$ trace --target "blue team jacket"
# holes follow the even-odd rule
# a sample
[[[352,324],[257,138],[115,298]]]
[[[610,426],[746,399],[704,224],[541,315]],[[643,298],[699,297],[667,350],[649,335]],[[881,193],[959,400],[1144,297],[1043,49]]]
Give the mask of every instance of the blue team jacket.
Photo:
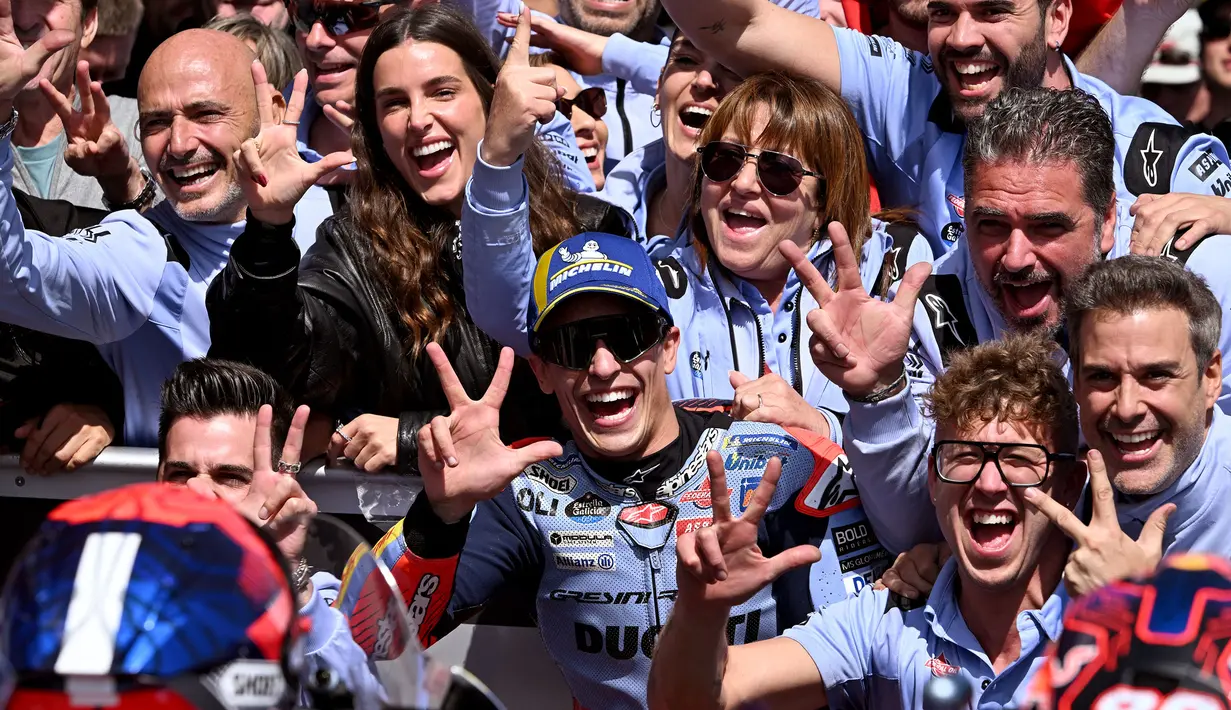
[[[244,230],[244,224],[206,224],[181,220],[166,200],[143,215],[133,211],[114,212],[97,225],[56,239],[24,227],[11,193],[13,156],[9,138],[0,143],[0,321],[94,344],[122,381],[125,401],[125,441],[134,446],[156,446],[161,386],[180,362],[207,354],[211,338],[205,303],[206,289],[228,260],[231,242]],[[323,190],[314,187],[296,207],[295,239],[304,251],[314,242],[317,224],[328,214],[329,198]]]
[[[840,59],[842,92],[864,134],[870,170],[876,181],[884,206],[909,206],[921,212],[921,226],[938,257],[954,247],[964,232],[964,128],[954,119],[950,103],[935,76],[931,58],[905,48],[888,38],[866,35],[838,27],[835,32]],[[1218,139],[1183,128],[1161,108],[1146,99],[1120,95],[1101,81],[1079,72],[1066,57],[1065,66],[1074,86],[1093,95],[1111,118],[1116,144],[1114,176],[1119,200],[1118,224],[1133,223],[1127,211],[1138,194],[1178,192],[1225,195],[1231,188],[1226,149]]]
[[[754,380],[768,370],[779,374],[830,419],[832,436],[841,444],[836,413],[846,412],[845,396],[817,370],[806,350],[810,333],[802,317],[817,306],[814,300],[792,272],[784,289],[783,306],[774,313],[756,288],[723,272],[713,261],[704,264],[685,233],[670,250],[657,253],[656,265],[668,293],[672,315],[682,334],[677,368],[668,376],[668,389],[674,399],[729,398],[734,391],[729,382],[729,372],[736,369]],[[527,185],[519,162],[507,168],[494,168],[479,159],[468,187],[461,223],[465,289],[468,309],[475,323],[497,341],[524,356],[530,352],[525,320],[536,262],[531,246],[528,222]],[[926,240],[913,234],[893,236],[880,225],[865,242],[860,269],[865,288],[874,292],[886,274],[890,283],[898,280],[910,264],[932,259]],[[831,281],[835,270],[828,240],[814,244],[808,256]]]
[[[855,470],[865,474],[859,479],[871,518],[896,520],[897,524],[883,536],[884,545],[895,552],[904,550],[921,541],[939,539],[939,530],[926,488],[927,462],[935,432],[935,422],[925,415],[921,397],[945,368],[951,351],[1001,337],[1006,331],[1004,320],[976,276],[965,241],[936,262],[934,273],[923,286],[915,312],[910,346],[905,363],[910,386],[900,394],[873,405],[852,402],[844,424],[843,444]],[[1219,348],[1225,353],[1231,345],[1231,235],[1215,235],[1184,252],[1165,247],[1163,258],[1176,260],[1203,277],[1223,308]],[[1129,253],[1131,223],[1120,223],[1109,259]],[[1231,411],[1231,369],[1225,370],[1218,406],[1224,412]],[[1064,370],[1068,374],[1069,364],[1065,357]]]

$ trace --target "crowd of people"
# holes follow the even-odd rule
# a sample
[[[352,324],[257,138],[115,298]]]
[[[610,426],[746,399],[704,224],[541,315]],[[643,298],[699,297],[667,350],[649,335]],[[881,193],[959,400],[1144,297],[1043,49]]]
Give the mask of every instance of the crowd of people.
[[[353,521],[391,574],[411,631],[426,648],[490,605],[512,605],[533,617],[579,708],[925,708],[933,678],[961,681],[969,707],[1159,707],[1187,692],[1231,708],[1231,675],[1214,598],[1230,603],[1231,375],[1221,363],[1231,339],[1231,0],[387,0],[0,0],[0,441],[30,475],[91,476],[89,464],[109,446],[158,447],[158,487],[133,489],[133,510],[204,508],[200,524],[217,527],[290,587],[276,594],[239,571],[233,579],[258,612],[242,656],[268,660],[276,677],[331,666],[357,697],[391,700],[390,641],[360,633],[376,563],[316,570],[304,534],[317,508],[295,477],[315,457],[377,475],[418,477],[423,489],[391,529]],[[85,599],[126,594],[149,564],[121,539],[124,494],[52,511],[0,506],[39,530],[29,553],[15,545],[0,637],[0,686],[15,707],[48,707],[45,692],[64,690],[72,705],[111,706],[63,678],[141,676],[140,689],[189,671],[215,679],[192,691],[237,708],[216,681],[223,656],[200,652],[193,668],[138,664],[126,646],[94,662],[96,649],[129,643],[88,623]],[[152,542],[189,518],[160,512],[140,529]],[[259,528],[259,541],[225,521],[229,510]],[[101,570],[123,569],[123,583],[92,581]],[[1094,637],[1098,623],[1129,635]]]

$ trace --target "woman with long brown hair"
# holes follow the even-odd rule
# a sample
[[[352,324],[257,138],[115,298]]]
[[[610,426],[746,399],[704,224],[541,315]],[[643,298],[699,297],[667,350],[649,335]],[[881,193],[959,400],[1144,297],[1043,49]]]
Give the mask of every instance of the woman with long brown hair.
[[[859,267],[865,289],[883,295],[911,263],[932,259],[926,241],[913,232],[890,235],[886,224],[872,218],[862,136],[843,98],[813,79],[770,72],[749,77],[722,100],[698,137],[699,154],[683,230],[669,249],[655,253],[657,267],[670,296],[673,317],[681,332],[681,362],[667,378],[673,398],[732,398],[735,417],[812,429],[837,440],[841,436],[837,415],[848,410],[845,396],[813,366],[803,316],[817,307],[777,247],[782,241],[794,241],[833,283],[837,274],[829,235],[841,229],[862,257]],[[525,220],[519,220],[517,206],[494,213],[484,202],[497,178],[486,169],[476,172],[461,221],[467,268],[466,293],[476,323],[501,342],[526,354],[525,317],[534,262],[527,235],[512,234]]]
[[[518,72],[498,74],[498,61],[471,21],[450,5],[426,4],[417,8],[392,10],[369,37],[358,71],[352,148],[358,167],[346,210],[322,225],[317,243],[300,264],[298,250],[289,236],[292,207],[308,186],[306,165],[294,149],[295,126],[302,103],[302,74],[282,125],[268,125],[241,149],[240,163],[250,208],[246,230],[235,242],[227,269],[215,280],[208,299],[213,343],[210,355],[250,362],[275,376],[297,399],[340,420],[329,449],[370,471],[396,463],[401,470],[413,470],[417,455],[416,431],[438,414],[448,414],[448,404],[423,346],[432,341],[442,345],[467,392],[480,398],[495,371],[500,348],[471,322],[463,294],[458,222],[464,195],[493,106],[508,103],[501,95],[525,90],[528,82]],[[525,172],[537,187],[528,215],[538,252],[586,229],[623,230],[624,220],[609,205],[565,189],[555,157],[536,139],[524,151]],[[508,439],[555,432],[559,418],[554,402],[541,393],[524,362],[518,364],[505,405],[517,413],[500,417]]]

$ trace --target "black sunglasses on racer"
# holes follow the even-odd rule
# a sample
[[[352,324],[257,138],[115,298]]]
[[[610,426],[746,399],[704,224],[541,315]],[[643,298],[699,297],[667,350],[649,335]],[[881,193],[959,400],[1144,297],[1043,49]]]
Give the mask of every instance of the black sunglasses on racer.
[[[823,176],[816,172],[806,170],[798,159],[790,155],[774,151],[749,152],[746,146],[726,141],[713,141],[696,151],[700,154],[700,165],[704,176],[713,182],[722,183],[732,180],[742,169],[748,158],[753,158],[756,162],[758,180],[767,191],[776,196],[786,196],[797,190],[805,176],[811,176],[823,181]]]
[[[640,357],[663,341],[670,328],[668,321],[660,314],[647,311],[643,313],[634,313],[593,317],[568,323],[536,333],[532,340],[532,351],[546,362],[573,370],[588,370],[600,339],[616,359],[626,364]]]
[[[305,34],[310,34],[314,25],[319,21],[325,32],[332,36],[341,36],[374,28],[380,21],[380,7],[396,4],[398,0],[371,0],[367,2],[344,4],[314,0],[288,0],[288,9],[297,30]]]

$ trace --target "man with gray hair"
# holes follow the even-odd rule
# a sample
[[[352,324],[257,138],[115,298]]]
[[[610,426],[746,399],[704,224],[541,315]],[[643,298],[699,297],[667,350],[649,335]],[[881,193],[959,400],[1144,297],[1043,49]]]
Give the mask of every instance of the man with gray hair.
[[[1110,119],[1093,98],[1078,90],[1008,89],[969,125],[964,159],[966,238],[935,264],[935,274],[929,277],[924,266],[907,273],[893,303],[871,300],[858,284],[840,283],[836,296],[797,250],[784,245],[783,249],[823,305],[807,317],[814,332],[812,355],[819,369],[846,393],[851,409],[844,423],[844,443],[870,515],[900,523],[880,537],[887,548],[903,551],[919,541],[939,539],[926,493],[926,461],[936,426],[924,415],[921,400],[954,352],[1014,332],[1041,330],[1067,342],[1062,322],[1070,286],[1091,264],[1128,254],[1130,235],[1117,228],[1113,154],[1117,146]],[[1184,252],[1164,247],[1163,256],[1205,277],[1219,303],[1231,306],[1231,237],[1218,234]],[[844,232],[834,238],[836,257],[854,262]],[[1222,380],[1217,400],[1224,410],[1231,406],[1231,381]],[[1226,350],[1231,323],[1222,323],[1219,346]]]

